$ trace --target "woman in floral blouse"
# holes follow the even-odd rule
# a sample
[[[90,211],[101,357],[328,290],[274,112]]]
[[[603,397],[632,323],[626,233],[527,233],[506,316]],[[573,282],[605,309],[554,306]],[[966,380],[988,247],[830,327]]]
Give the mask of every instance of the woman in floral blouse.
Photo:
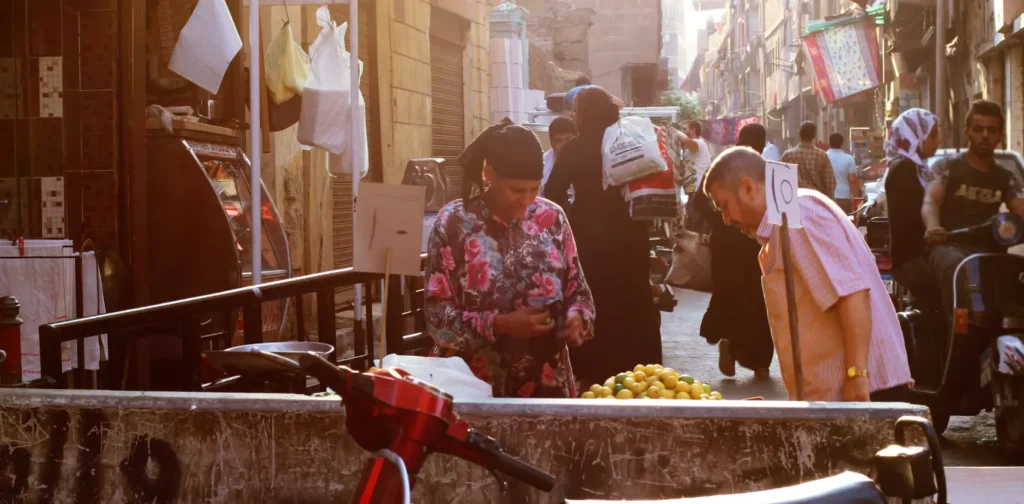
[[[440,210],[428,241],[427,289],[425,299],[427,329],[435,343],[434,356],[461,356],[470,366],[476,376],[492,384],[495,397],[569,397],[577,395],[566,345],[578,346],[591,337],[594,316],[593,301],[578,261],[573,235],[562,209],[546,200],[537,198],[543,173],[543,154],[539,141],[530,130],[506,120],[482,133],[458,160],[464,168],[463,196]],[[483,190],[484,177],[490,186]]]

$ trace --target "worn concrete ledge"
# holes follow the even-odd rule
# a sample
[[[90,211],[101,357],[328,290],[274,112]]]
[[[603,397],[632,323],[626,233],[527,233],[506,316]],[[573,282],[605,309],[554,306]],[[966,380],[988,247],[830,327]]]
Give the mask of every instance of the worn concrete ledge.
[[[291,503],[348,502],[367,455],[345,435],[344,412],[336,399],[268,394],[210,394],[16,390],[0,392],[0,503],[24,497],[26,502]],[[870,473],[870,456],[892,441],[892,424],[903,414],[927,415],[925,408],[901,404],[856,404],[741,401],[703,402],[645,402],[511,399],[458,403],[457,410],[478,429],[501,440],[508,451],[555,474],[559,484],[553,494],[543,494],[513,483],[504,498],[490,473],[444,454],[430,457],[414,491],[414,502],[560,502],[561,498],[649,499],[729,493],[777,487],[849,470]]]

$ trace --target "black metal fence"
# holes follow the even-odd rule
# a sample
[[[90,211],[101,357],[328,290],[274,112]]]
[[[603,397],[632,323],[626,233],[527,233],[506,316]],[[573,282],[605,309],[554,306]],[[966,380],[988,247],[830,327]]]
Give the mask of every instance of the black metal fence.
[[[107,382],[100,388],[120,388],[109,382],[125,382],[129,367],[126,361],[130,351],[125,343],[156,334],[179,337],[181,343],[182,357],[179,371],[181,390],[203,390],[200,372],[204,342],[214,348],[228,346],[235,331],[238,309],[242,312],[244,343],[263,343],[262,303],[293,297],[297,324],[297,337],[301,342],[307,338],[303,315],[303,295],[314,294],[317,310],[316,331],[319,340],[335,345],[337,336],[335,294],[338,289],[363,285],[363,306],[352,306],[352,310],[366,310],[362,323],[354,322],[353,356],[334,361],[361,369],[372,366],[374,337],[373,310],[374,292],[379,290],[384,275],[359,272],[347,268],[240,288],[182,300],[44,325],[39,328],[41,370],[44,377],[54,379],[58,388],[66,388],[68,384],[61,366],[61,343],[107,334],[111,351],[106,372]],[[388,304],[386,344],[390,353],[402,353],[429,345],[431,340],[423,333],[422,290],[414,278],[393,276],[389,280],[389,299],[383,301]],[[203,320],[211,314],[219,314],[223,321],[221,331],[205,334]],[[405,335],[404,322],[410,317],[415,320],[413,333]]]

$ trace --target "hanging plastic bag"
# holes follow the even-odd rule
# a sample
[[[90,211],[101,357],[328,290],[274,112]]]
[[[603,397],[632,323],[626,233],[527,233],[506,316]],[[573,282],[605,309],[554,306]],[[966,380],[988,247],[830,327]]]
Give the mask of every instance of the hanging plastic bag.
[[[629,116],[623,118],[605,130],[602,144],[603,178],[604,188],[619,186],[642,177],[668,169],[666,162],[659,149],[656,130],[649,118]]]
[[[364,177],[369,168],[367,139],[365,121],[365,103],[359,90],[350,90],[350,55],[344,46],[347,23],[337,26],[332,22],[327,6],[322,6],[317,12],[317,21],[322,30],[310,48],[311,66],[310,78],[304,86],[298,132],[298,140],[303,145],[321,148],[340,158],[334,157],[328,163],[332,173],[351,174],[353,170],[349,153],[352,148],[359,148],[358,171]],[[351,117],[351,95],[353,91],[359,93],[358,110],[359,125],[356,132],[356,145],[351,145],[350,139]],[[360,76],[363,64],[359,62]]]
[[[635,220],[675,219],[679,217],[680,209],[678,188],[675,183],[674,169],[665,169],[628,182],[623,188],[624,199],[629,203],[630,215]],[[663,123],[662,127],[658,128],[657,132],[659,150],[669,168],[674,166],[669,151],[669,126]]]
[[[667,276],[666,283],[676,287],[705,292],[711,292],[712,285],[711,268],[712,257],[710,246],[710,236],[685,229],[675,233],[675,244],[672,251],[672,264]]]
[[[266,82],[271,98],[278,104],[283,104],[298,94],[302,93],[306,82],[310,75],[310,58],[295,41],[290,23],[286,22],[279,32],[277,36],[267,49],[265,56]]]

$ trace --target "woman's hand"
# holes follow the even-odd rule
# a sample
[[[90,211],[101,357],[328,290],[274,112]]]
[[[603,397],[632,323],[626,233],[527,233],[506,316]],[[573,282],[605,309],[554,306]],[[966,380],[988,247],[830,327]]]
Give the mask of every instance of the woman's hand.
[[[570,311],[567,316],[564,330],[559,334],[559,338],[565,341],[570,347],[580,347],[583,343],[583,338],[585,326],[582,316],[578,311]]]
[[[532,339],[550,333],[554,327],[554,323],[548,310],[538,307],[530,307],[520,309],[512,313],[500,314],[495,318],[495,333],[523,339]]]

